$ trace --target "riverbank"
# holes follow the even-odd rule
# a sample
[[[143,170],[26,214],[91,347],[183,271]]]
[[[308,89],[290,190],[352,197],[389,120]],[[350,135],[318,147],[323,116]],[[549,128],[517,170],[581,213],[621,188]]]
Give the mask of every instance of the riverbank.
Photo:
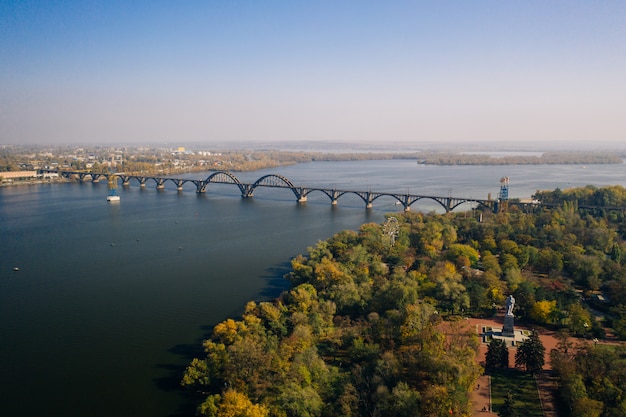
[[[6,187],[19,186],[32,185],[49,184],[53,184],[64,183],[70,181],[70,180],[63,178],[59,178],[57,179],[50,179],[42,180],[44,179],[32,180],[8,181],[0,182],[0,187]]]

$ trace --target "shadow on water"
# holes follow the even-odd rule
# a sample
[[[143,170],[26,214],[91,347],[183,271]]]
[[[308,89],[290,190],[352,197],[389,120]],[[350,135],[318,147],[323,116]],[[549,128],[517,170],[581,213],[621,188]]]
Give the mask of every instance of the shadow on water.
[[[157,364],[156,368],[166,372],[165,376],[152,380],[160,391],[170,393],[176,393],[181,399],[178,409],[174,414],[170,414],[166,417],[181,417],[194,415],[198,405],[207,397],[193,390],[187,390],[180,385],[186,367],[193,359],[203,357],[204,351],[201,344],[211,336],[214,327],[217,323],[201,326],[200,329],[202,336],[189,344],[178,344],[167,350],[180,360],[176,363],[164,364]],[[263,299],[275,299],[284,291],[290,288],[290,284],[284,276],[291,271],[291,261],[286,261],[266,270],[265,274],[260,277],[266,282],[266,286],[258,295]],[[242,315],[244,306],[238,306],[238,311]]]
[[[176,393],[180,399],[178,409],[175,413],[170,414],[166,417],[179,417],[195,415],[196,407],[203,401],[205,396],[193,390],[186,389],[180,385],[185,370],[187,366],[193,359],[202,357],[203,353],[202,342],[210,336],[213,326],[202,326],[202,330],[203,336],[190,344],[178,344],[167,351],[180,359],[183,363],[157,364],[156,368],[166,372],[165,376],[152,380],[160,391],[170,393]]]
[[[267,285],[260,293],[261,297],[273,299],[276,298],[284,291],[288,289],[291,285],[285,277],[291,270],[291,261],[287,261],[268,269],[266,273],[261,278],[266,281]]]

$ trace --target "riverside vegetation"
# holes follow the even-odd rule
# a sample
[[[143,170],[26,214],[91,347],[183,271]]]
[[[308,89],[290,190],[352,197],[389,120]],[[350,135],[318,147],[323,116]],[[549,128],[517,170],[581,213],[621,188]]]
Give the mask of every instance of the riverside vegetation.
[[[470,416],[470,393],[483,370],[475,360],[479,341],[476,334],[463,330],[462,316],[492,316],[508,294],[516,296],[516,317],[527,322],[558,328],[580,338],[603,338],[608,325],[619,338],[626,338],[626,274],[624,210],[579,211],[578,204],[601,203],[610,207],[626,206],[626,189],[620,186],[597,188],[591,186],[580,189],[537,192],[536,199],[560,203],[558,207],[537,209],[536,213],[524,213],[513,207],[507,212],[427,214],[409,212],[393,215],[399,227],[396,233],[380,224],[364,224],[359,231],[343,231],[309,249],[307,256],[294,257],[288,279],[293,286],[274,301],[248,302],[240,319],[228,319],[216,325],[210,338],[203,343],[205,355],[190,362],[180,383],[199,395],[197,414],[205,416]],[[626,415],[626,349],[588,344],[575,350],[565,336],[560,346],[552,353],[565,413],[576,417],[585,409],[590,417]],[[606,314],[603,324],[593,316],[590,305]],[[528,364],[520,363],[522,369],[538,371]]]

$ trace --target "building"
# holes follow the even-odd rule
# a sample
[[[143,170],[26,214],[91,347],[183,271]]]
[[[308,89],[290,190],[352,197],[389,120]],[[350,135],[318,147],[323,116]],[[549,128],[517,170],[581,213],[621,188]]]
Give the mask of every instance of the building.
[[[33,179],[37,178],[37,171],[7,171],[5,172],[0,172],[0,177],[3,182],[11,182],[17,180],[26,180]]]

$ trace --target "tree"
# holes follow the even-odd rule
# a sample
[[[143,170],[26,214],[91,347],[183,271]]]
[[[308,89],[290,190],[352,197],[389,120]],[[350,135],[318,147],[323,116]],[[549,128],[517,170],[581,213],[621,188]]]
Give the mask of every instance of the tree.
[[[502,368],[506,369],[509,365],[509,353],[508,349],[504,340],[500,339],[493,339],[488,346],[488,349],[486,355],[486,362],[485,366],[487,370],[492,370],[498,368]]]
[[[477,250],[472,247],[468,245],[464,244],[455,243],[450,245],[446,255],[447,259],[456,262],[458,258],[463,257],[469,260],[471,266],[475,268],[478,263],[480,256]]]
[[[284,387],[278,397],[278,403],[283,411],[290,417],[314,417],[320,415],[323,405],[323,401],[318,393],[313,387],[303,387],[293,381]]]
[[[198,414],[203,416],[214,417],[268,417],[269,411],[265,406],[258,404],[253,404],[245,394],[230,389],[221,394],[210,395],[205,402],[198,407]]]
[[[591,330],[591,326],[592,322],[590,313],[580,303],[576,303],[571,305],[568,310],[569,322],[569,329],[573,334],[582,335],[586,335],[587,332]]]
[[[516,417],[517,415],[516,411],[513,406],[514,406],[514,399],[512,394],[509,390],[506,395],[504,403],[500,408],[499,413],[498,411],[498,416],[503,417]]]
[[[556,309],[556,300],[549,301],[547,300],[542,300],[536,302],[531,309],[530,314],[530,318],[535,321],[539,323],[544,324],[548,323],[553,316]]]
[[[539,333],[535,330],[533,330],[529,338],[523,341],[518,348],[515,357],[515,367],[524,367],[526,371],[534,374],[538,372],[543,368],[545,361],[545,348],[539,337]]]
[[[572,417],[599,417],[602,413],[604,408],[604,404],[600,401],[595,400],[585,397],[575,400],[572,410]]]

